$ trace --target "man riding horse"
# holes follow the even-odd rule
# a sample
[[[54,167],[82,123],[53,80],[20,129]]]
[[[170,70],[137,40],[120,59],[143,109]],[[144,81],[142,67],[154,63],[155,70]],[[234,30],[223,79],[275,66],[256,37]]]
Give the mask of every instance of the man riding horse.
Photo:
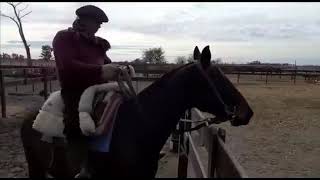
[[[85,89],[93,85],[107,82],[108,81],[116,80],[119,70],[117,65],[111,64],[111,59],[105,54],[111,47],[108,41],[100,37],[94,36],[103,22],[108,22],[108,18],[104,11],[97,7],[92,5],[87,5],[76,10],[77,17],[73,23],[72,27],[58,32],[54,38],[53,43],[53,47],[61,90],[61,95],[65,105],[63,121],[65,125],[64,133],[66,137],[69,151],[68,156],[71,161],[70,167],[78,167],[84,164],[88,149],[87,144],[87,137],[82,134],[79,125],[79,117],[78,106],[80,98]]]
[[[89,147],[89,138],[83,135],[83,127],[79,121],[79,102],[83,93],[90,87],[118,79],[122,71],[118,66],[111,64],[111,60],[107,57],[106,52],[110,47],[108,41],[95,35],[102,22],[108,22],[108,18],[102,10],[90,5],[79,8],[76,12],[77,16],[72,28],[58,32],[53,41],[54,55],[56,60],[63,102],[65,106],[63,115],[64,127],[64,132],[67,142],[67,147],[58,143],[49,144],[41,141],[42,134],[33,129],[34,122],[33,117],[24,119],[21,129],[21,137],[28,165],[30,177],[47,177],[49,173],[56,177],[74,177],[82,167],[89,167],[91,177],[125,177],[129,176],[138,177],[155,177],[158,167],[159,154],[169,136],[176,126],[181,116],[186,110],[194,107],[200,110],[215,115],[220,122],[230,121],[233,126],[247,125],[253,115],[253,111],[243,96],[219,68],[211,63],[211,53],[208,45],[200,52],[197,45],[194,50],[194,57],[196,61],[170,71],[164,75],[158,80],[140,92],[133,98],[123,102],[119,108],[118,113],[113,125],[109,152],[92,151]],[[101,102],[101,106],[92,107],[93,113],[99,120],[104,114],[100,107],[109,107]],[[33,112],[39,115],[41,112]]]

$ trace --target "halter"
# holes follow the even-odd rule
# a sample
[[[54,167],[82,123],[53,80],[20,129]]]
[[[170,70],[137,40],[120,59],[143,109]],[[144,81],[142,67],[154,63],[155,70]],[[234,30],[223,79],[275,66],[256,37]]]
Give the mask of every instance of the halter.
[[[211,88],[218,99],[219,103],[221,103],[223,105],[225,110],[227,114],[227,119],[229,119],[233,118],[234,114],[234,112],[230,112],[227,106],[222,99],[220,93],[218,93],[217,87],[215,85],[210,79],[210,78],[207,72],[203,69],[201,64],[199,63],[196,64],[196,65],[198,68],[200,72],[209,84],[210,89]],[[218,70],[220,70],[219,67]]]
[[[222,99],[215,85],[210,79],[206,71],[203,69],[201,64],[196,62],[196,65],[199,70],[201,74],[206,80],[209,84],[210,87],[215,94],[218,99],[219,102],[223,105],[225,110],[226,110],[227,116],[226,120],[230,119],[230,121],[234,120],[235,116],[235,113],[228,110],[227,106]],[[224,122],[225,121],[217,117],[213,117],[215,118],[205,118],[201,120],[195,120],[181,119],[180,121],[184,122],[197,123],[201,123],[196,126],[192,128],[180,130],[180,129],[175,131],[176,133],[181,134],[186,133],[184,132],[189,132],[197,130],[205,126],[209,126],[212,124],[218,124],[222,122]]]

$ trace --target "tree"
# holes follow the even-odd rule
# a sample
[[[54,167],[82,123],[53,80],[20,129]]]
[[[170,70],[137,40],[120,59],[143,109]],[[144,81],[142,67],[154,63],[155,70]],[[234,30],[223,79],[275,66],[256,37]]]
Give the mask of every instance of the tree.
[[[19,57],[19,55],[15,53],[12,53],[11,57],[13,57],[11,58],[17,60]]]
[[[178,64],[186,64],[187,62],[187,58],[183,56],[179,56],[175,59],[175,63]]]
[[[247,64],[258,65],[256,64],[261,64],[261,62],[257,60],[255,61],[250,62]]]
[[[19,55],[19,59],[22,60],[24,59],[24,56],[23,55]]]
[[[142,58],[144,62],[154,64],[165,64],[167,63],[166,59],[165,61],[164,52],[162,48],[160,47],[158,48],[151,48],[147,50],[144,50],[143,52],[143,56]]]
[[[42,57],[44,60],[49,61],[51,59],[52,55],[53,48],[51,46],[47,45],[43,45],[42,47],[42,51],[40,57]]]
[[[9,54],[5,53],[3,53],[2,58],[5,59],[11,59],[11,56]]]
[[[222,64],[223,63],[221,58],[218,58],[212,61],[216,64]]]
[[[28,13],[21,14],[28,6],[27,4],[24,8],[20,9],[16,8],[23,2],[16,3],[16,4],[9,2],[6,3],[12,7],[14,12],[14,16],[11,16],[4,14],[1,12],[1,16],[5,17],[10,19],[17,25],[19,33],[25,48],[27,56],[28,65],[31,66],[32,64],[30,50],[30,46],[29,43],[28,45],[23,31],[22,22],[22,18],[23,18],[32,12],[33,11],[26,12]]]
[[[187,63],[194,62],[195,61],[192,54],[189,54],[188,58],[187,56]]]
[[[138,58],[136,58],[136,59],[132,61],[132,63],[137,64],[143,64],[144,62],[142,59]]]

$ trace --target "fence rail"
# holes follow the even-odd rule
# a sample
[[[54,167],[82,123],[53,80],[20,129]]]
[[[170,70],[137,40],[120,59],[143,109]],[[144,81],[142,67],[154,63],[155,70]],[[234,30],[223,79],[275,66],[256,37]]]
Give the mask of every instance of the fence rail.
[[[210,178],[216,177],[219,178],[244,178],[248,177],[242,167],[239,163],[234,157],[230,149],[226,146],[225,141],[226,131],[221,128],[217,128],[213,126],[208,127],[204,127],[196,131],[186,133],[181,137],[180,135],[179,152],[178,177],[181,178],[191,177],[192,178],[196,177],[205,178],[209,177]],[[192,114],[188,115],[191,120],[197,120],[204,119],[203,114],[197,109],[194,108],[188,112]],[[187,123],[189,122],[180,122],[179,127],[186,127],[192,125]]]
[[[34,67],[18,66],[12,65],[14,66],[8,65],[1,65],[0,68],[0,81],[1,109],[2,117],[5,118],[7,117],[6,94],[6,89],[7,87],[16,86],[16,92],[18,88],[18,85],[23,85],[32,84],[32,88],[34,92],[34,84],[36,83],[43,82],[43,94],[45,99],[47,99],[49,94],[49,89],[50,91],[51,93],[52,86],[51,81],[53,80],[57,80],[57,77],[55,73],[55,68],[49,67],[40,67],[38,66]],[[23,75],[22,79],[16,79],[8,81],[4,80],[6,76],[4,72],[13,69],[23,70],[28,69],[40,69],[41,73],[40,75],[36,75],[39,77],[28,77],[27,75],[28,71],[24,71],[24,75]],[[50,69],[51,71],[53,68],[53,70],[50,74]],[[49,84],[49,88],[48,87]]]

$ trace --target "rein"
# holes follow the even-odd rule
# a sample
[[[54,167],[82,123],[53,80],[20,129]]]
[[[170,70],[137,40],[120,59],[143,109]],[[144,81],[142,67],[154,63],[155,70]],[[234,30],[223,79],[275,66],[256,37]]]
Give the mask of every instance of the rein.
[[[137,96],[137,95],[133,87],[132,83],[132,79],[127,70],[123,68],[120,68],[120,72],[118,76],[117,82],[121,91],[122,91],[125,97],[129,99],[132,98],[136,98]],[[126,88],[124,82],[124,81],[126,82],[129,88],[129,89]],[[123,75],[123,79],[122,77]]]
[[[180,130],[179,128],[179,130],[175,130],[175,133],[182,134],[186,132],[189,132],[194,131],[206,126],[207,127],[211,125],[212,124],[218,124],[224,121],[221,121],[216,117],[212,118],[205,118],[201,120],[196,120],[182,119],[179,121],[186,122],[195,123],[200,122],[200,124],[199,124],[194,127],[187,129]]]

